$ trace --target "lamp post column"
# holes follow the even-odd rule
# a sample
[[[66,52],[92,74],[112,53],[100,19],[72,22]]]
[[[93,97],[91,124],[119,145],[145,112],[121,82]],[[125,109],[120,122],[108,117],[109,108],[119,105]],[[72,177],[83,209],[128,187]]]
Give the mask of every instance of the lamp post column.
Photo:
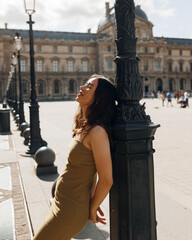
[[[20,51],[17,52],[18,64],[18,68],[19,84],[19,117],[20,115],[19,123],[20,125],[25,122],[24,110],[23,95],[22,87],[21,76],[21,72],[20,57]]]
[[[29,25],[29,32],[30,52],[30,63],[31,83],[31,88],[30,105],[29,107],[30,111],[30,144],[28,152],[30,154],[34,154],[39,148],[43,146],[47,146],[47,142],[42,139],[41,136],[40,130],[39,113],[39,107],[37,99],[36,88],[35,75],[34,56],[33,34],[32,24],[35,24],[33,23],[31,14],[29,14],[29,21],[27,22]]]
[[[136,55],[136,47],[135,28],[134,24],[135,18],[135,6],[133,0],[116,0],[115,7],[117,30],[117,55],[115,59],[117,67],[116,73],[117,95],[117,118],[112,127],[112,132],[115,144],[115,148],[112,155],[113,167],[113,173],[114,183],[110,192],[110,240],[156,240],[156,223],[155,210],[154,187],[153,152],[152,143],[156,129],[160,126],[152,123],[150,117],[145,112],[145,105],[140,105],[139,101],[142,99],[143,95],[141,79],[140,80],[138,65],[139,59]]]
[[[14,76],[15,74],[14,79],[14,87],[15,91],[14,89],[15,95],[15,105],[14,110],[15,108],[15,115],[19,114],[18,113],[18,106],[17,91],[17,74],[16,65],[14,65]]]

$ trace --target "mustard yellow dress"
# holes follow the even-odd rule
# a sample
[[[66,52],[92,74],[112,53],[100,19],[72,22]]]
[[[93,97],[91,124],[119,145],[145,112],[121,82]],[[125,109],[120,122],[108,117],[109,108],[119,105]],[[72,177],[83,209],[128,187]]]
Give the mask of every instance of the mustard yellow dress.
[[[68,162],[64,171],[59,177],[57,181],[56,188],[55,197],[44,222],[38,232],[34,237],[34,240],[69,240],[80,232],[81,232],[87,223],[89,216],[89,211],[90,193],[92,186],[94,177],[96,173],[96,169],[92,151],[85,147],[83,143],[77,140],[73,139],[71,146],[69,148]]]

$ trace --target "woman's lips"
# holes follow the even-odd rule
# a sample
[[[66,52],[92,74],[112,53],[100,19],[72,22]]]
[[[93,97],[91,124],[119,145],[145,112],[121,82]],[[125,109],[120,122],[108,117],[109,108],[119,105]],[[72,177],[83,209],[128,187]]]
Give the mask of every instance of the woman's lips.
[[[80,91],[77,96],[82,96],[85,95],[81,92],[83,91]]]

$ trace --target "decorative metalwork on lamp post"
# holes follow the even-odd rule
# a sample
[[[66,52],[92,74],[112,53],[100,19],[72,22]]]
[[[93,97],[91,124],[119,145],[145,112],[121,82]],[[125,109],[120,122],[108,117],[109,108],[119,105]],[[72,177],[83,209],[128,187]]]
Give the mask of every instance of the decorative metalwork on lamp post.
[[[14,105],[15,115],[18,114],[18,106],[17,91],[17,70],[16,72],[17,58],[15,51],[12,56],[12,62],[14,69],[14,99],[15,97],[14,101]]]
[[[156,129],[160,126],[152,123],[149,116],[145,114],[145,105],[140,105],[139,101],[143,98],[142,86],[138,66],[139,59],[136,55],[136,47],[135,28],[134,24],[135,18],[135,6],[133,0],[116,0],[115,7],[117,30],[117,55],[115,59],[117,67],[116,75],[117,93],[117,118],[112,127],[112,132],[115,144],[115,148],[112,154],[114,183],[110,193],[110,240],[156,240],[156,219],[155,214],[154,183],[153,152],[152,143]]]
[[[20,51],[22,47],[22,41],[21,43],[22,37],[21,39],[20,33],[16,32],[18,33],[15,33],[15,48],[17,51],[18,67],[19,84],[19,117],[20,117],[19,121],[19,125],[20,125],[25,122],[24,110],[23,95],[22,89],[21,74],[20,57]]]
[[[30,106],[29,105],[30,113],[30,141],[29,150],[26,152],[30,154],[35,154],[35,153],[39,148],[43,146],[47,146],[47,142],[42,139],[41,136],[40,130],[39,113],[39,108],[36,91],[35,71],[34,58],[33,34],[32,24],[33,26],[34,22],[32,20],[32,14],[35,13],[35,0],[27,2],[32,5],[31,6],[27,6],[26,1],[24,0],[25,10],[26,12],[29,16],[29,21],[27,22],[29,25],[29,32],[30,52],[30,63],[31,83],[31,87]]]

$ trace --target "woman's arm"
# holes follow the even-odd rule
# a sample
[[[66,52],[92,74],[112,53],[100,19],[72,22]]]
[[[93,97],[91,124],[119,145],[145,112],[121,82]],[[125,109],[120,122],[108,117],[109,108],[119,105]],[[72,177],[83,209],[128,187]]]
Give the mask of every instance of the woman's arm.
[[[95,174],[93,181],[93,185],[92,186],[90,195],[90,199],[92,199],[95,193],[96,186],[97,178],[97,174]]]
[[[98,182],[97,182],[94,195],[90,203],[90,220],[95,223],[100,222],[104,224],[105,224],[105,219],[98,216],[97,214],[97,210],[103,215],[100,210],[99,207],[101,203],[102,203],[109,191],[113,183],[112,172],[112,163],[111,159],[110,146],[108,136],[106,132],[102,127],[98,126],[96,126],[91,130],[90,135],[90,141],[93,154],[98,175]]]

